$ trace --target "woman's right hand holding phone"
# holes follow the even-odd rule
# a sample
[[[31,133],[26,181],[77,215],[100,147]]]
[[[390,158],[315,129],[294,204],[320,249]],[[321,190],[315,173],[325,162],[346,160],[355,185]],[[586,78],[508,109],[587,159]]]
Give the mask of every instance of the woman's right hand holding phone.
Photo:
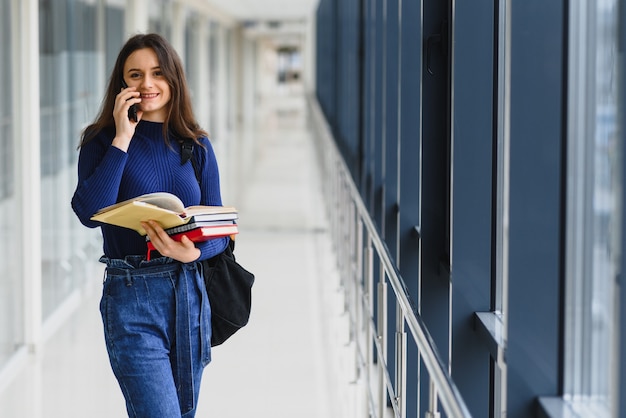
[[[113,115],[115,120],[116,132],[115,138],[113,140],[112,145],[126,152],[128,148],[138,122],[141,118],[141,111],[137,111],[137,120],[135,121],[129,119],[129,108],[141,102],[140,94],[136,89],[136,87],[124,87],[116,98]]]

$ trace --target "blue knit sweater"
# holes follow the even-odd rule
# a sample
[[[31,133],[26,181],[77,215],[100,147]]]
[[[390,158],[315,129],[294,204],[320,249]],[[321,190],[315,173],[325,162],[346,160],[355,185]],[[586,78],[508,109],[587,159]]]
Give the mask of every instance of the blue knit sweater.
[[[163,124],[140,120],[127,152],[111,145],[115,135],[114,128],[104,130],[81,148],[78,163],[78,184],[71,203],[74,211],[82,223],[89,228],[101,227],[104,240],[103,246],[105,257],[122,259],[128,255],[145,255],[147,250],[145,237],[132,230],[91,221],[90,217],[103,207],[147,193],[158,192],[169,192],[179,197],[186,207],[192,205],[222,205],[217,162],[211,144],[207,138],[200,139],[205,147],[194,146],[194,156],[201,170],[201,187],[197,181],[190,161],[181,165],[180,147],[176,141],[171,141],[170,146],[166,145],[163,136]],[[210,258],[224,250],[228,243],[228,238],[219,238],[195,244],[202,252],[200,259]]]

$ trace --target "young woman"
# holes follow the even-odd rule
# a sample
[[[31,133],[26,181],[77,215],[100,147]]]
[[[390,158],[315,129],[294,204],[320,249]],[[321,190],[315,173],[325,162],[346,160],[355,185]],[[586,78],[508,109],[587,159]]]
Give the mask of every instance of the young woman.
[[[219,238],[196,244],[186,239],[179,242],[172,240],[157,223],[151,221],[143,224],[159,256],[146,261],[146,238],[132,230],[90,221],[90,217],[103,207],[150,192],[169,192],[178,196],[185,205],[222,205],[217,162],[207,135],[195,120],[180,58],[170,44],[158,34],[132,36],[121,49],[111,75],[100,114],[82,135],[78,165],[78,184],[71,203],[75,213],[85,226],[102,228],[104,256],[99,260],[107,264],[100,308],[110,362],[126,401],[129,417],[194,417],[203,369],[210,360],[210,310],[199,261],[220,254],[228,244],[228,238]],[[182,163],[180,142],[184,137],[195,140],[193,157],[200,168],[199,182],[190,161]],[[131,105],[137,106],[136,118],[129,115]]]

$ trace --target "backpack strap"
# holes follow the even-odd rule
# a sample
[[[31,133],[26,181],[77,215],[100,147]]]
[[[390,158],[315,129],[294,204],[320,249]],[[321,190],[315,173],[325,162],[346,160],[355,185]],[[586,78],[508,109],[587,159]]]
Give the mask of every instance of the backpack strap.
[[[187,161],[191,161],[192,166],[196,177],[197,182],[200,184],[200,169],[195,158],[193,154],[194,146],[194,141],[186,137],[181,143],[181,164],[185,164]]]
[[[186,138],[181,143],[181,164],[185,164],[188,160],[191,162],[198,184],[202,184],[201,183],[200,169],[196,160],[193,155],[194,145],[194,141],[190,139]],[[225,251],[229,251],[234,260],[234,254],[235,242],[234,235],[230,235],[229,244]]]

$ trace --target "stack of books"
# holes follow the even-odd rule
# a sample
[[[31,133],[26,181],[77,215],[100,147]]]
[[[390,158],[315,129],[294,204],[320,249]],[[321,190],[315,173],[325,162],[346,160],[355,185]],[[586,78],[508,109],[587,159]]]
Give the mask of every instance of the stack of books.
[[[238,233],[238,229],[236,221],[238,216],[236,211],[228,213],[210,214],[201,214],[193,215],[188,223],[176,227],[164,229],[173,240],[180,241],[184,235],[194,242],[200,242],[215,238],[228,236],[232,236]],[[148,251],[147,259],[150,260],[150,253],[155,249],[148,236],[146,236]]]
[[[195,206],[185,207],[178,197],[169,193],[160,192],[140,196],[104,208],[98,211],[91,219],[100,222],[132,229],[145,236],[148,248],[148,260],[154,248],[140,222],[151,220],[156,220],[173,239],[179,241],[185,236],[195,242],[199,242],[226,236],[232,236],[238,233],[237,221],[239,212],[233,207],[215,206]]]

